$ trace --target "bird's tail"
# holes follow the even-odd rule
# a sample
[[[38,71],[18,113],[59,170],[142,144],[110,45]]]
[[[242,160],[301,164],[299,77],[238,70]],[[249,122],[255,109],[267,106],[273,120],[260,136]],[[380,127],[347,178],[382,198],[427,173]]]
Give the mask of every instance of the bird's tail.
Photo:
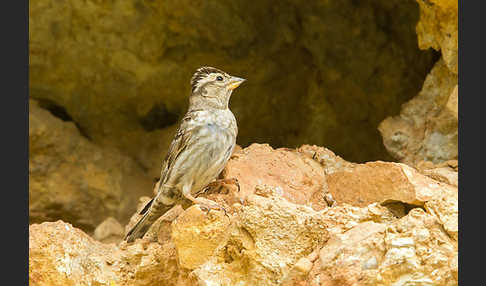
[[[174,206],[174,201],[163,194],[158,196],[157,196],[147,203],[140,213],[144,215],[139,220],[130,230],[125,237],[126,242],[132,242],[138,238],[142,238],[151,226],[158,218],[164,214]]]
[[[127,242],[131,242],[135,241],[135,239],[143,237],[153,223],[153,221],[149,220],[149,212],[146,212],[140,220],[132,227],[130,231],[126,234],[125,239]]]

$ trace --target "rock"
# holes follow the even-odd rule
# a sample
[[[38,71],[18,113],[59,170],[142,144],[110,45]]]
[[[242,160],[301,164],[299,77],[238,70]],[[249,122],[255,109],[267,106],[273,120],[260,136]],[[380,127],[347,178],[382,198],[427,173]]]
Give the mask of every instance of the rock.
[[[418,39],[419,49],[425,49],[432,48],[438,51],[440,50],[443,58],[450,71],[457,75],[458,73],[458,1],[448,0],[416,0],[420,7],[420,19],[416,28]]]
[[[303,145],[297,149],[297,151],[314,160],[318,161],[324,168],[325,174],[328,175],[334,173],[338,171],[351,171],[355,168],[357,164],[349,162],[343,159],[327,148],[314,145]]]
[[[305,285],[406,285],[411,282],[420,285],[457,285],[457,243],[449,238],[442,230],[436,218],[415,207],[408,215],[388,225],[371,222],[364,222],[342,234],[332,237],[320,252],[320,258],[315,262]]]
[[[317,247],[323,244],[328,238],[328,233],[322,216],[311,208],[306,206],[298,205],[289,202],[278,195],[275,189],[269,188],[267,197],[258,195],[250,195],[246,205],[237,208],[237,215],[225,246],[221,248],[216,257],[208,261],[196,269],[192,273],[200,285],[234,285],[238,284],[249,285],[278,285],[294,272],[294,265],[302,258],[307,256]]]
[[[207,214],[197,206],[192,206],[176,218],[172,225],[172,232],[171,237],[176,247],[178,260],[180,266],[191,270],[196,268],[208,260],[220,246],[225,244],[228,236],[227,230],[230,223],[230,219],[224,215],[224,212],[216,211],[211,211]]]
[[[261,281],[260,285],[275,285],[296,271],[301,273],[309,270],[310,266],[305,260],[300,260],[326,241],[328,236],[322,215],[309,207],[293,204],[282,198],[273,191],[266,197],[251,194],[247,205],[238,207],[237,215],[231,217],[231,221],[222,213],[211,211],[208,217],[196,206],[189,208],[172,222],[171,240],[162,243],[138,240],[130,244],[122,241],[119,245],[99,243],[81,231],[63,222],[35,224],[30,226],[29,278],[38,285],[76,285],[77,281],[102,285],[167,285],[194,285],[195,281],[201,284],[222,281],[240,281],[249,285]],[[83,276],[84,270],[90,273]]]
[[[117,151],[100,147],[86,138],[73,122],[59,119],[43,108],[34,100],[29,100],[29,222],[34,223],[63,219],[84,230],[90,232],[106,217],[111,216],[125,223],[134,208],[133,202],[141,195],[150,191],[150,180],[139,166],[130,158]]]
[[[446,231],[454,240],[458,241],[458,192],[457,188],[447,187],[448,188],[443,188],[441,193],[425,203],[425,209],[430,213],[436,216],[438,220],[443,226]]]
[[[294,150],[286,148],[274,149],[267,144],[253,144],[239,152],[235,152],[222,173],[224,178],[237,178],[240,185],[240,192],[236,195],[243,200],[248,196],[253,193],[256,187],[265,185],[276,188],[281,195],[289,201],[295,203],[309,206],[316,210],[320,210],[327,206],[324,196],[327,191],[327,186],[324,171],[320,164],[310,158],[303,156]]]
[[[392,0],[371,2],[347,0],[339,1],[260,1],[249,7],[246,0],[230,1],[146,1],[130,0],[122,2],[34,0],[29,5],[29,90],[31,98],[48,101],[63,108],[95,143],[104,147],[116,147],[139,162],[153,178],[160,174],[160,162],[163,157],[187,106],[190,89],[189,80],[196,68],[202,65],[212,65],[249,80],[235,92],[231,104],[240,125],[239,142],[243,147],[255,142],[266,142],[275,147],[287,146],[296,147],[305,142],[328,146],[348,160],[360,162],[379,159],[391,159],[382,144],[376,126],[384,118],[398,111],[400,105],[418,92],[423,81],[435,60],[435,53],[418,49],[415,26],[419,18],[419,6],[411,1]]]
[[[93,237],[97,240],[106,243],[117,243],[121,241],[124,235],[124,231],[122,226],[117,220],[112,217],[109,217],[103,221],[100,225],[98,225],[94,231]]]
[[[420,172],[425,175],[437,181],[443,182],[449,184],[453,186],[458,187],[458,171],[457,160],[454,161],[450,161],[440,164],[434,165],[436,164],[422,164],[431,162],[425,161],[419,162],[417,167]]]
[[[378,128],[383,138],[383,143],[392,156],[404,163],[415,165],[424,160],[439,163],[449,160],[457,159],[458,151],[458,18],[458,2],[447,0],[417,0],[420,7],[420,20],[416,26],[419,46],[422,50],[432,48],[441,52],[442,56],[427,77],[420,93],[410,101],[403,105],[399,116],[389,117],[380,123]]]
[[[109,263],[120,259],[120,254],[116,247],[112,244],[105,244],[96,241],[80,230],[67,223],[60,221],[55,222],[45,222],[41,224],[33,224],[29,226],[29,284],[34,285],[88,285],[92,284],[101,285],[119,285],[119,279]]]
[[[399,163],[383,162],[378,161],[364,164],[357,164],[353,171],[341,171],[330,174],[327,177],[329,191],[337,202],[342,202],[362,207],[374,202],[384,203],[389,202],[400,202],[413,205],[423,206],[425,202],[438,195],[445,186],[441,183],[421,174],[416,170],[404,164]]]
[[[440,192],[425,203],[425,208],[414,207],[401,217],[395,216],[389,208],[374,203],[361,208],[344,203],[317,211],[307,206],[290,202],[281,196],[275,187],[260,187],[248,196],[244,204],[233,204],[234,213],[226,216],[220,211],[202,212],[197,206],[193,206],[180,213],[165,230],[170,235],[164,240],[139,239],[129,244],[123,241],[117,245],[100,243],[69,224],[60,221],[34,224],[29,227],[29,281],[36,285],[187,285],[381,285],[403,285],[410,283],[425,285],[457,285],[458,256],[453,221],[457,216],[457,208],[450,204],[454,198],[450,192],[456,189],[448,184],[440,184]]]
[[[59,221],[56,222],[45,222],[41,224],[33,224],[29,226],[29,282],[33,285],[104,285],[108,286],[117,285],[133,285],[137,286],[146,285],[190,285],[184,277],[183,271],[179,271],[175,257],[175,250],[172,244],[160,245],[156,243],[145,245],[138,243],[130,245],[123,244],[119,246],[112,244],[106,244],[96,241],[80,230],[67,223]]]
[[[450,72],[443,60],[439,60],[427,77],[422,90],[419,94],[403,106],[399,116],[389,117],[380,123],[378,128],[383,137],[383,142],[388,151],[401,162],[416,166],[420,161],[429,161],[436,163],[457,159],[458,153],[458,128],[457,105],[458,101],[457,84],[457,75]]]

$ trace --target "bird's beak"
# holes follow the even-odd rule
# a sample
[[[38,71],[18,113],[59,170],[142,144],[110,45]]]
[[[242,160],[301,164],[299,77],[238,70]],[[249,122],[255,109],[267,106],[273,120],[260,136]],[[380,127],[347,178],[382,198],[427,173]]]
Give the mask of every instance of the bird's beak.
[[[229,82],[228,87],[230,90],[234,90],[236,88],[242,83],[247,79],[245,79],[241,78],[232,76]]]

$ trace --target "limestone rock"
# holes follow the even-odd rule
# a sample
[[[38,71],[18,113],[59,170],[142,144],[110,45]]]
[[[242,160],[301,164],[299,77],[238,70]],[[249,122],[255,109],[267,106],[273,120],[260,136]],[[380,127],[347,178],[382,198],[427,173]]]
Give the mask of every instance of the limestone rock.
[[[458,164],[457,160],[451,160],[440,164],[433,164],[428,161],[424,161],[420,162],[417,166],[418,170],[423,174],[437,181],[443,182],[449,184],[453,186],[458,187]]]
[[[416,28],[420,49],[432,48],[441,52],[442,56],[427,77],[421,92],[414,98],[403,105],[399,116],[387,118],[381,122],[378,128],[383,138],[383,143],[392,156],[404,163],[414,165],[423,160],[439,163],[457,158],[458,150],[458,49],[458,1],[448,0],[417,0],[420,7],[420,19]]]
[[[458,241],[458,192],[457,188],[447,187],[443,188],[441,193],[425,203],[425,209],[430,213],[436,216],[439,221],[443,226],[446,231],[454,240]]]
[[[116,243],[120,242],[123,238],[124,232],[122,225],[118,221],[112,217],[108,217],[108,218],[104,220],[101,224],[97,226],[94,232],[93,236],[95,239],[104,243]]]
[[[412,165],[424,160],[439,163],[458,158],[458,118],[457,114],[458,104],[457,76],[448,70],[443,60],[439,60],[425,80],[422,91],[410,101],[403,105],[399,116],[389,117],[380,123],[378,128],[383,137],[383,142],[388,151],[396,158],[402,162]]]
[[[426,176],[421,174],[416,170],[404,164],[399,163],[383,162],[378,161],[357,165],[353,171],[343,171],[333,173],[327,176],[329,191],[337,202],[343,202],[362,207],[374,202],[384,203],[397,201],[413,205],[419,205],[423,206],[425,202],[438,195],[442,190],[444,184],[436,181]]]
[[[224,212],[216,211],[211,211],[207,214],[197,206],[192,206],[180,215],[177,218],[172,224],[172,232],[171,237],[176,247],[178,260],[180,266],[191,270],[196,268],[208,260],[216,252],[217,248],[225,244],[228,235],[227,230],[230,224],[230,219],[224,215]]]
[[[450,0],[416,0],[420,7],[420,19],[417,25],[416,29],[418,37],[418,41],[420,49],[425,49],[432,48],[438,51],[440,50],[443,58],[450,71],[457,75],[458,73],[458,1]]]
[[[303,156],[295,150],[286,148],[274,149],[267,144],[255,144],[234,153],[223,172],[224,178],[237,178],[240,185],[240,192],[236,195],[244,200],[248,196],[254,192],[255,187],[263,185],[276,188],[284,198],[291,202],[309,206],[316,210],[322,209],[328,206],[324,199],[324,195],[327,191],[327,185],[324,170],[320,164],[310,158]]]
[[[457,243],[448,237],[442,230],[436,218],[416,207],[406,216],[388,225],[371,222],[365,222],[358,225],[344,233],[331,238],[321,250],[320,255],[309,275],[306,285],[407,285],[413,283],[420,285],[457,285]]]
[[[425,210],[419,207],[413,208],[403,217],[396,217],[389,208],[375,203],[362,207],[352,206],[344,203],[317,211],[307,206],[291,203],[280,195],[275,187],[258,188],[243,204],[233,204],[234,213],[225,216],[223,212],[211,211],[207,214],[195,206],[190,207],[170,223],[172,227],[164,229],[169,234],[168,239],[156,241],[141,238],[133,243],[105,244],[96,241],[78,229],[60,221],[31,225],[29,229],[29,278],[32,285],[151,285],[283,285],[287,286],[334,285],[404,285],[412,283],[423,285],[457,285],[457,231],[453,222],[457,217],[457,206],[453,205],[455,187],[442,183],[439,193],[425,203]]]
[[[108,257],[115,260],[120,259],[119,253],[114,245],[110,244],[104,244],[96,241],[80,230],[67,223],[60,221],[55,222],[45,222],[41,224],[33,224],[29,226],[29,284],[34,285],[92,285],[93,283],[99,285],[115,285],[119,284],[119,279],[106,258]]]
[[[211,220],[196,206],[189,208],[172,222],[172,240],[163,243],[153,242],[143,239],[130,244],[122,242],[118,245],[100,243],[69,224],[61,222],[36,224],[30,225],[30,262],[29,275],[31,282],[37,285],[90,285],[94,283],[101,285],[189,285],[213,283],[217,285],[226,281],[231,285],[237,283],[249,285],[275,285],[296,271],[303,272],[310,270],[310,264],[301,260],[325,242],[329,238],[322,215],[308,207],[291,203],[279,196],[273,191],[267,196],[250,195],[247,205],[236,207],[238,213],[231,217],[231,225],[227,216],[210,211],[209,216],[216,215]],[[187,267],[195,269],[190,272]]]
[[[327,148],[314,145],[303,145],[296,150],[308,157],[313,159],[319,162],[323,167],[326,175],[328,175],[338,171],[352,171],[357,165],[357,164],[349,162],[343,159]]]
[[[41,224],[33,224],[29,226],[29,284],[42,286],[81,285],[101,285],[105,286],[120,285],[133,285],[137,286],[148,285],[191,285],[183,271],[179,271],[175,257],[175,250],[172,244],[160,245],[156,243],[144,245],[140,243],[129,245],[123,244],[119,246],[98,242],[80,230],[67,223],[59,222],[45,222]]]
[[[117,151],[101,148],[82,135],[74,123],[70,121],[64,121],[54,116],[48,111],[40,107],[36,101],[29,100],[29,219],[30,223],[63,219],[87,231],[92,231],[105,217],[112,216],[124,222],[134,210],[133,201],[141,195],[150,191],[150,180],[133,160]]]
[[[273,190],[268,192],[268,196],[250,195],[246,205],[238,207],[236,221],[227,241],[215,258],[208,261],[192,273],[200,285],[278,285],[293,273],[294,265],[302,258],[308,255],[317,247],[323,244],[329,238],[323,218],[320,214],[309,207],[293,204],[284,199]]]

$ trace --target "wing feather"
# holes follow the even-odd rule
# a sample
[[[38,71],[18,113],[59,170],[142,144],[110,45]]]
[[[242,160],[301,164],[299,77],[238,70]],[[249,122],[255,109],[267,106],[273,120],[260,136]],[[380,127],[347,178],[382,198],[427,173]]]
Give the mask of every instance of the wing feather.
[[[182,120],[181,124],[173,140],[170,145],[163,164],[161,174],[161,182],[160,186],[167,182],[169,176],[169,172],[179,156],[187,146],[193,134],[196,127],[192,122],[197,110],[187,113]]]

